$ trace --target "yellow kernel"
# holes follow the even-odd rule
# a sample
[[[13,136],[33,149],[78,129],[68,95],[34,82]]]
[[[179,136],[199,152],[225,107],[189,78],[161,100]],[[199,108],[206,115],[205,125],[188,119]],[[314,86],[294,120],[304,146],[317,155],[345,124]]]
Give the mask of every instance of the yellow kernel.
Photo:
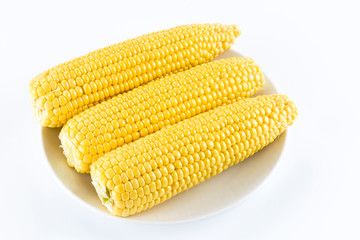
[[[139,183],[137,179],[132,179],[131,182],[132,187],[135,189],[139,188]]]
[[[106,186],[108,189],[113,190],[115,185],[114,184],[114,183],[111,179],[107,181],[107,185]]]
[[[126,170],[126,175],[128,176],[129,180],[133,179],[134,178],[134,174],[132,169],[130,168]]]
[[[200,147],[201,151],[205,151],[207,149],[207,145],[205,141],[201,141],[200,143]]]
[[[130,192],[134,189],[133,188],[130,182],[126,182],[125,184],[125,188],[126,192]]]
[[[155,192],[156,190],[156,184],[153,182],[152,182],[149,184],[150,192]]]
[[[150,175],[149,174],[145,174],[144,176],[143,174],[143,178],[146,184],[149,184],[151,181]]]
[[[152,170],[151,164],[149,162],[145,162],[144,165],[145,168],[147,172],[151,172]]]
[[[126,174],[127,173],[122,172],[124,173],[121,173],[120,177],[122,182],[127,182],[129,180]]]
[[[124,202],[125,201],[129,200],[130,196],[129,192],[125,192],[121,193],[121,198]]]
[[[177,170],[178,169],[182,168],[182,164],[181,161],[178,160],[174,162],[174,166]]]
[[[179,151],[175,150],[173,153],[173,155],[175,158],[176,159],[180,159],[181,157],[181,153]]]

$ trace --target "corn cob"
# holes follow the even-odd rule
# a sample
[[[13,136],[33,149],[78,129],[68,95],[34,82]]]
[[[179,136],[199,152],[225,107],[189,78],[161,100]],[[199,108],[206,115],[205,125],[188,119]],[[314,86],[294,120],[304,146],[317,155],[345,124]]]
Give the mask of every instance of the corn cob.
[[[226,103],[234,99],[242,97],[249,97],[264,85],[264,79],[260,68],[251,58],[230,58],[204,64],[180,73],[168,76],[115,97],[83,112],[69,120],[64,126],[59,135],[65,155],[70,166],[74,166],[78,172],[89,172],[91,164],[106,153],[118,147],[154,132],[165,126],[175,123]]]
[[[102,202],[113,215],[125,217],[141,212],[154,206],[197,184],[202,182],[245,159],[275,140],[288,126],[292,124],[297,115],[296,106],[284,95],[272,95],[240,100],[228,105],[218,107],[210,111],[185,120],[174,125],[170,125],[155,133],[147,136],[108,153],[102,157],[91,166],[91,176],[93,184]]]
[[[195,24],[181,26],[145,35],[101,49],[59,65],[41,73],[30,82],[29,87],[35,117],[42,126],[53,127],[61,127],[73,116],[94,105],[106,99],[134,88],[160,77],[186,69],[210,61],[219,54],[230,47],[236,37],[240,35],[238,28],[232,25],[212,24]]]

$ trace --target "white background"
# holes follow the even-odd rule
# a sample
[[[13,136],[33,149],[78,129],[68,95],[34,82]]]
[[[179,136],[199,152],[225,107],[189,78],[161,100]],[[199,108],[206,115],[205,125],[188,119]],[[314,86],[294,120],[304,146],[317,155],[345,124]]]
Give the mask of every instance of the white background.
[[[149,1],[145,2],[127,1],[58,1],[0,1],[0,93],[1,125],[0,146],[1,150],[0,175],[1,184],[0,213],[0,239],[121,239],[143,237],[147,239],[223,239],[230,237],[234,239],[360,239],[360,192],[360,153],[359,66],[360,42],[359,25],[360,21],[358,1],[227,1],[223,0],[202,2],[189,1],[167,2]],[[55,178],[42,151],[41,128],[32,118],[27,89],[28,82],[40,72],[57,64],[104,46],[146,33],[188,23],[207,23],[237,24],[243,32],[232,48],[244,55],[253,57],[272,81],[280,93],[286,93],[299,107],[299,116],[294,125],[289,129],[283,154],[275,170],[263,186],[251,199],[223,213],[207,219],[188,223],[161,225],[142,224],[115,220],[92,211],[67,193]]]

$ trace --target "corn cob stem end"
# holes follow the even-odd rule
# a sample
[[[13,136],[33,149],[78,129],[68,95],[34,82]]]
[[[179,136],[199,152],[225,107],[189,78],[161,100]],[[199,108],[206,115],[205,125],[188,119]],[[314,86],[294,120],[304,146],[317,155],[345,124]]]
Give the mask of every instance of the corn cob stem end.
[[[76,152],[75,146],[69,139],[62,134],[60,132],[59,139],[61,140],[61,144],[63,145],[59,146],[63,148],[63,152],[66,157],[68,165],[72,167],[74,167],[76,161],[74,161],[75,155],[75,150]]]
[[[95,187],[96,191],[98,194],[101,200],[101,201],[106,208],[111,212],[112,212],[112,209],[114,202],[110,195],[110,192],[108,188],[99,184],[98,182],[94,181],[92,181],[93,186]]]

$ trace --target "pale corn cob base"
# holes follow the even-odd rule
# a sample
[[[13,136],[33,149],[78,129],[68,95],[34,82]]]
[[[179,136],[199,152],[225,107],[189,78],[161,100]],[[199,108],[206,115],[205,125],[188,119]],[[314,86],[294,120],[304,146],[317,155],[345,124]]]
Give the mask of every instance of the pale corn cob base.
[[[29,89],[35,116],[42,126],[53,127],[61,127],[73,116],[96,104],[116,95],[132,89],[163,76],[185,70],[191,67],[210,61],[233,44],[235,38],[240,35],[240,30],[236,26],[217,24],[192,24],[173,28],[145,35],[101,49],[59,65],[41,73],[30,82]]]
[[[200,65],[189,70],[157,80],[102,103],[74,117],[65,124],[59,135],[66,156],[70,166],[74,166],[78,172],[89,172],[91,164],[108,152],[120,146],[157,131],[162,128],[227,103],[235,99],[250,97],[264,85],[264,77],[260,68],[251,58],[229,58]]]
[[[275,140],[286,128],[292,124],[297,115],[297,110],[293,102],[283,95],[273,95],[241,100],[229,105],[220,107],[173,125],[164,128],[158,132],[119,148],[105,155],[91,166],[91,175],[93,184],[101,200],[113,215],[125,217],[141,212],[154,206],[197,184],[202,182],[245,159]]]

